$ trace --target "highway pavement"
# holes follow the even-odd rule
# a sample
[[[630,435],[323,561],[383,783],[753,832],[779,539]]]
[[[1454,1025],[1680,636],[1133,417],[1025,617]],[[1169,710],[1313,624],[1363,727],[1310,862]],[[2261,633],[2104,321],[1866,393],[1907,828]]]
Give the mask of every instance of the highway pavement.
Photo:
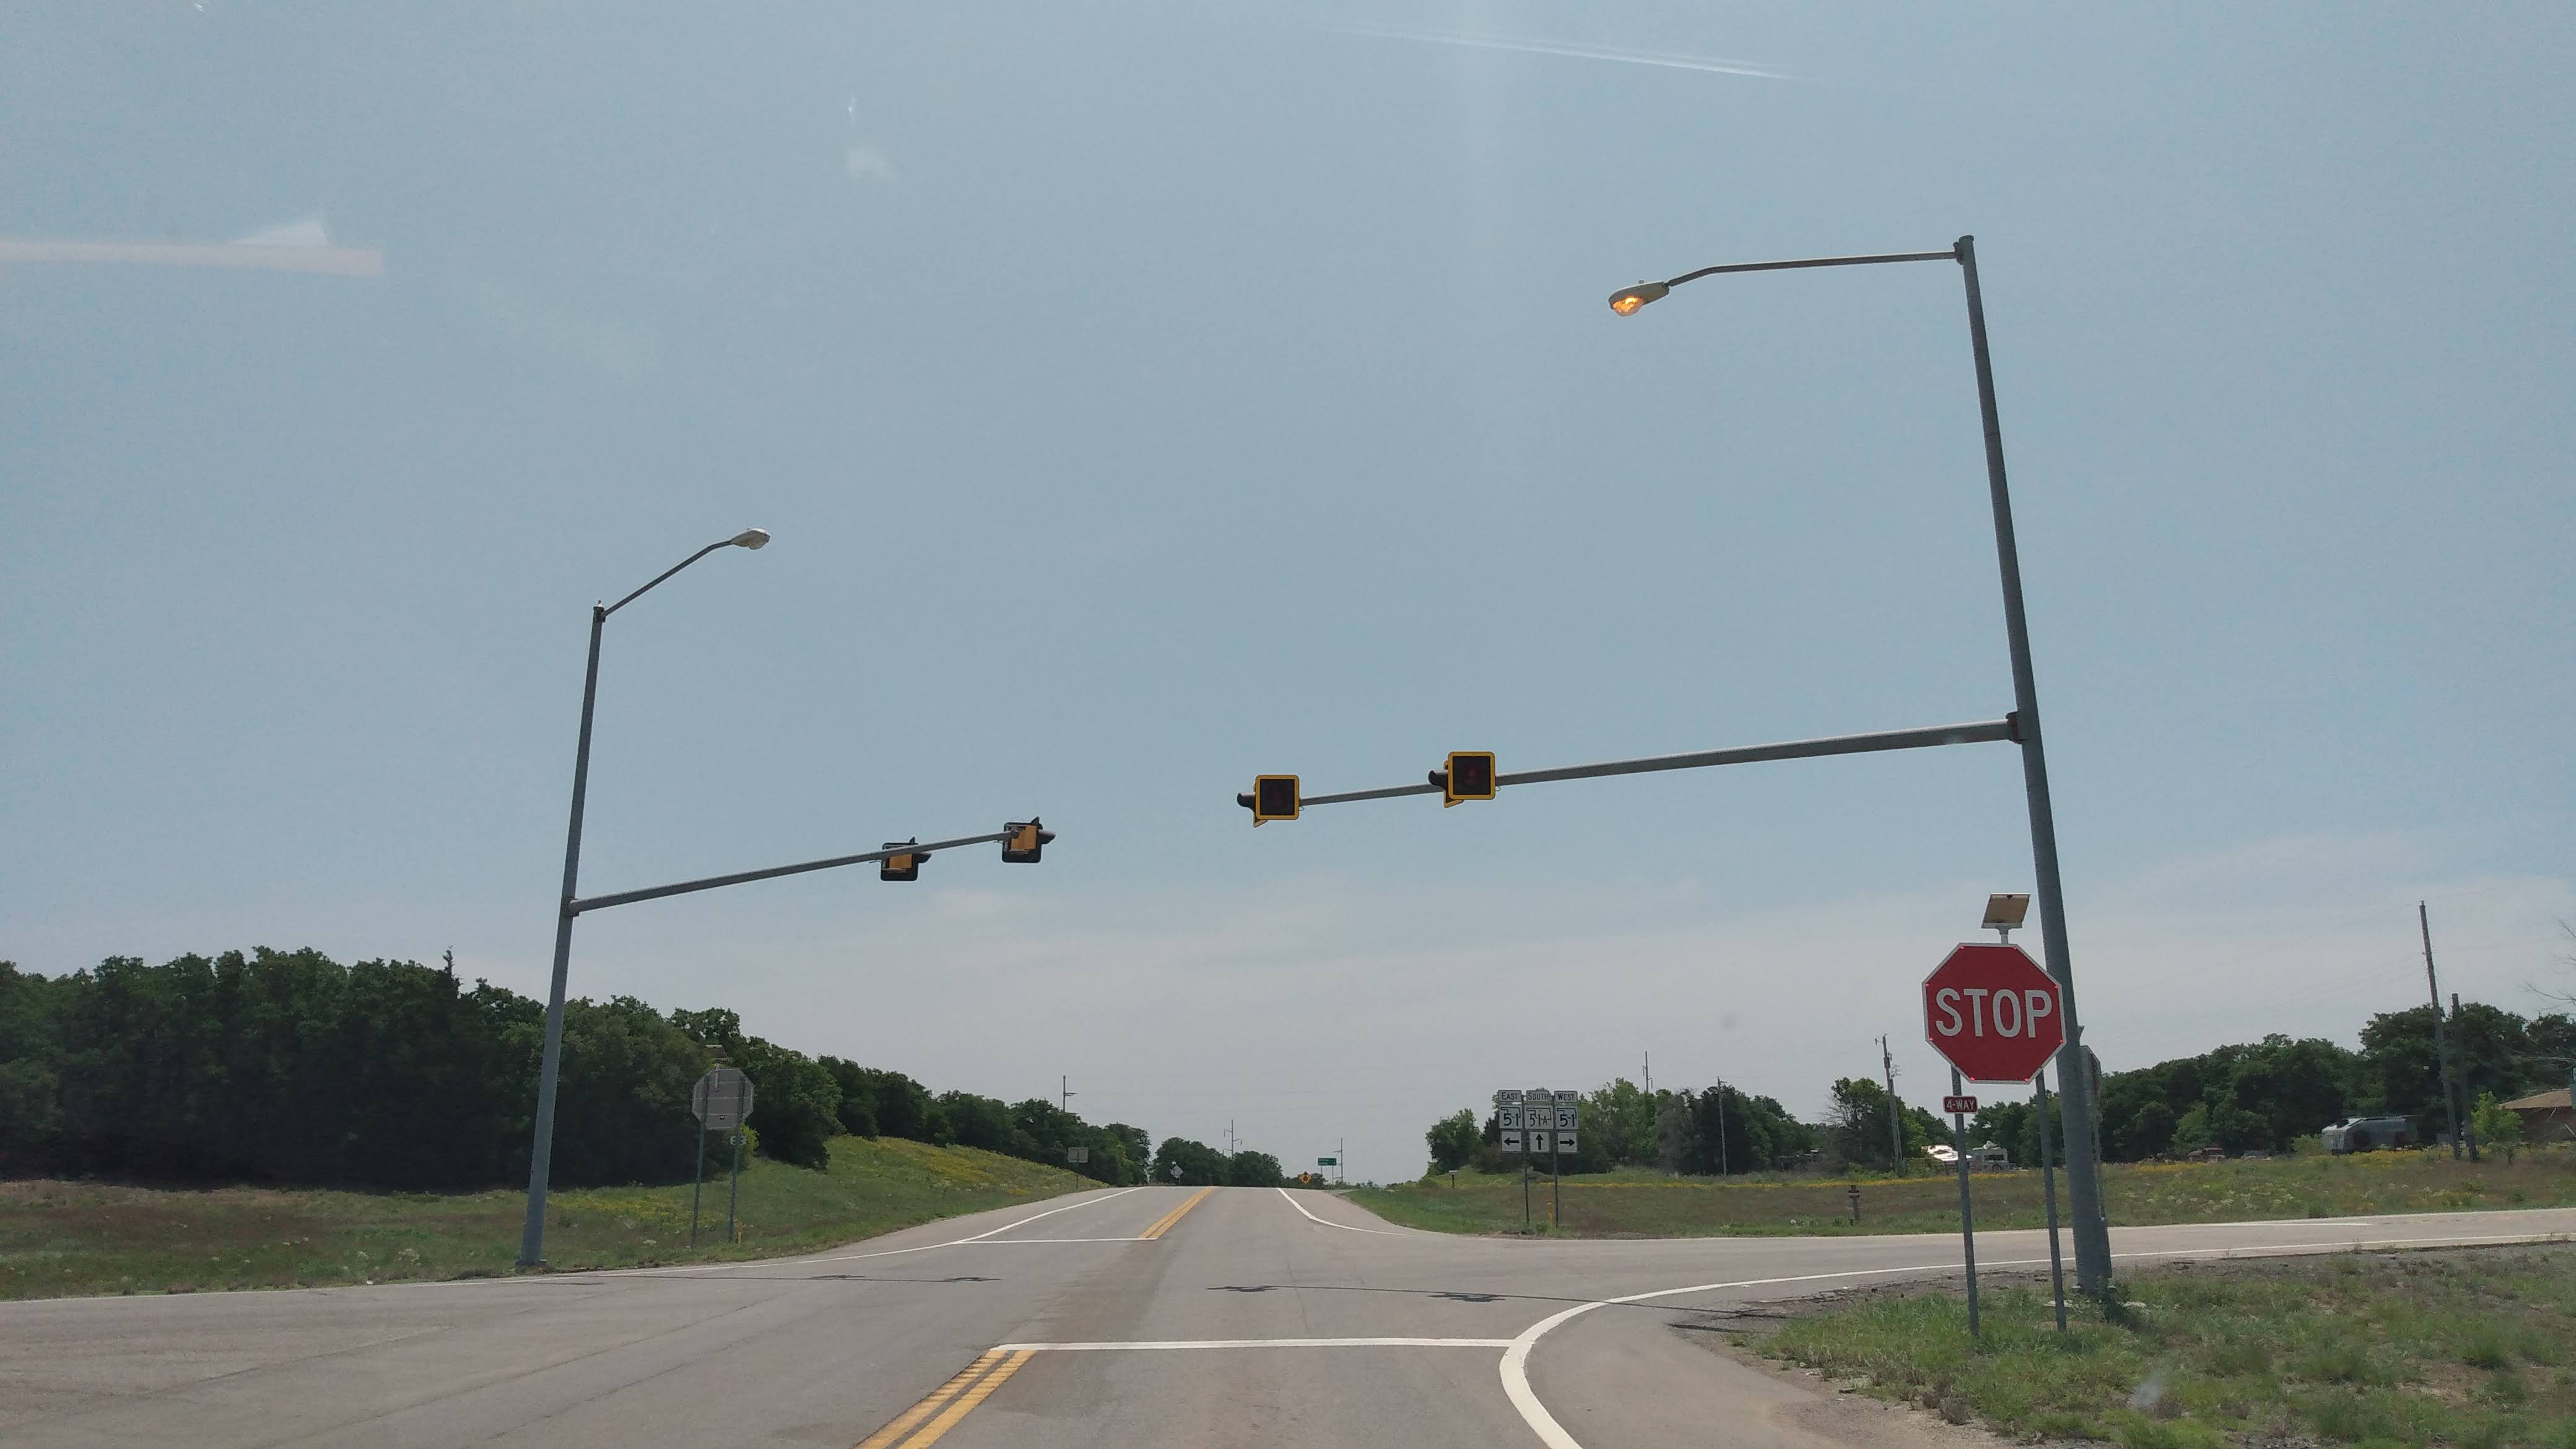
[[[803,1258],[717,1266],[294,1291],[35,1301],[0,1305],[0,1441],[15,1446],[517,1446],[754,1445],[985,1449],[1001,1446],[1466,1446],[1825,1445],[1795,1412],[1798,1389],[1708,1353],[1674,1328],[1675,1312],[1958,1269],[1957,1239],[1934,1236],[1581,1241],[1469,1238],[1401,1230],[1323,1192],[1148,1187],[1099,1191],[932,1224]],[[2119,1229],[2113,1241],[2124,1260],[2526,1240],[2576,1234],[2576,1209]],[[2045,1264],[2040,1233],[1979,1234],[1981,1266]]]

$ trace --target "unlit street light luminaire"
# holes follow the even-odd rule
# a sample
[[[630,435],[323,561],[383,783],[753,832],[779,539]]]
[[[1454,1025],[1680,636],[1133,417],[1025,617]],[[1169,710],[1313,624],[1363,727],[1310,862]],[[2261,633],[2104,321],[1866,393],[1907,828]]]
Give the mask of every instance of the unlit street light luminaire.
[[[531,1169],[519,1265],[534,1266],[543,1261],[544,1210],[548,1191],[572,926],[577,915],[576,888],[602,633],[608,616],[707,555],[729,545],[757,551],[771,540],[766,530],[752,528],[702,548],[612,605],[594,604],[558,919],[558,927],[541,1055],[539,1089],[533,1125]]]

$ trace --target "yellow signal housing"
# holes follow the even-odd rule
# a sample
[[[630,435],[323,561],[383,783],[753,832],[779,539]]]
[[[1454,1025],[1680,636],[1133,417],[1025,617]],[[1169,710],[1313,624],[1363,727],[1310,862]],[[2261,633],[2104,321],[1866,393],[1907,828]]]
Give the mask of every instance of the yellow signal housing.
[[[1288,821],[1299,818],[1301,799],[1300,777],[1293,775],[1257,775],[1251,799],[1255,827],[1272,820]]]
[[[1490,752],[1453,752],[1448,756],[1443,778],[1443,804],[1446,808],[1468,800],[1492,800],[1497,794],[1497,774],[1494,754]]]

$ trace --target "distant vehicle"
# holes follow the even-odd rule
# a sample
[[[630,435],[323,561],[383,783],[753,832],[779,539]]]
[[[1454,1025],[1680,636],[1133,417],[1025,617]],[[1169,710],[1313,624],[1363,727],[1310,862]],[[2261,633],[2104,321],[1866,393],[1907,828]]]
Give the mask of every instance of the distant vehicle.
[[[2225,1160],[2228,1155],[2224,1147],[2213,1144],[2196,1149],[2185,1156],[2184,1161],[2193,1162],[2212,1162]]]
[[[2366,1152],[2382,1148],[2402,1148],[2415,1145],[2418,1137],[2411,1119],[2403,1116],[2379,1116],[2338,1121],[2322,1130],[2319,1139],[2328,1153]]]
[[[1972,1168],[1980,1170],[1998,1170],[2009,1169],[2012,1165],[2008,1151],[1999,1144],[1989,1142],[1971,1148],[1968,1154]]]
[[[1928,1156],[1933,1160],[1944,1165],[1952,1165],[1956,1163],[1958,1155],[1955,1149],[1948,1144],[1929,1144],[1925,1150]]]
[[[2239,1160],[2270,1160],[2273,1155],[2270,1151],[2261,1149],[2252,1149],[2239,1154]]]

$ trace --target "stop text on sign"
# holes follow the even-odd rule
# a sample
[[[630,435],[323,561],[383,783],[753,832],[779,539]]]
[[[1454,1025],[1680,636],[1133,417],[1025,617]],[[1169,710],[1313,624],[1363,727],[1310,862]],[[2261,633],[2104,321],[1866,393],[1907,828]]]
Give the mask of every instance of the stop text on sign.
[[[1982,1037],[1987,1034],[1990,1005],[1993,1035],[2006,1038],[2040,1033],[2042,1020],[2054,1015],[2054,992],[2035,988],[2021,991],[1971,987],[1942,987],[1934,992],[1935,1008],[1945,1019],[1934,1024],[1935,1032],[1948,1038],[1968,1034]]]
[[[1923,981],[1926,1040],[1969,1081],[2027,1082],[2065,1042],[2058,985],[2019,947],[2000,944],[1961,944]]]

